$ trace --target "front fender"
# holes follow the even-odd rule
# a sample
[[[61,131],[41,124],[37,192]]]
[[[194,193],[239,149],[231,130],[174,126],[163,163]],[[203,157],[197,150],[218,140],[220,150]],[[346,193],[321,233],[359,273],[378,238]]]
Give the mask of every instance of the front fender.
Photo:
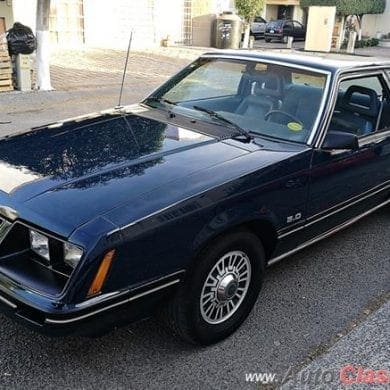
[[[217,209],[216,214],[202,229],[195,238],[193,244],[193,252],[198,254],[206,244],[211,240],[227,231],[235,228],[236,227],[256,222],[264,222],[273,226],[277,226],[277,218],[274,212],[265,206],[260,206],[255,202],[246,202],[238,206],[225,209]]]

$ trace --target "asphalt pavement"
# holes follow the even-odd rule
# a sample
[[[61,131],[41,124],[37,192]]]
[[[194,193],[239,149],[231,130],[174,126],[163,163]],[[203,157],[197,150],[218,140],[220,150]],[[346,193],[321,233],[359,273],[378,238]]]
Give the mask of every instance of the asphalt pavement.
[[[296,373],[292,374],[290,379],[284,383],[281,390],[300,390],[305,387],[311,390],[328,388],[332,389],[341,384],[354,387],[358,386],[359,390],[388,387],[390,380],[389,376],[390,370],[389,348],[390,332],[389,322],[390,310],[390,301],[375,312],[365,321],[334,345],[330,350]]]
[[[357,338],[353,335],[373,319],[377,319],[372,328],[372,339],[367,335],[366,342],[378,343],[376,337],[385,337],[386,333],[381,331],[389,322],[388,306],[390,278],[390,209],[386,208],[373,214],[348,229],[274,265],[268,269],[263,289],[252,313],[246,322],[234,335],[217,345],[206,348],[195,348],[185,344],[160,325],[157,319],[150,319],[118,329],[99,339],[71,338],[54,339],[36,334],[0,315],[0,389],[40,389],[44,388],[85,389],[99,388],[104,389],[257,389],[263,385],[248,380],[247,374],[260,373],[276,374],[272,389],[291,373],[297,375],[314,363],[326,368],[326,361],[335,349],[341,348],[335,367],[351,364],[368,366],[377,369],[390,360],[385,350],[383,360],[366,360],[363,353],[343,347],[343,342],[349,345],[367,333],[367,327]],[[115,83],[97,86],[90,83],[84,88],[68,91],[61,89],[50,93],[0,94],[0,122],[8,119],[11,123],[0,125],[0,135],[10,134],[31,126],[115,105],[118,89]],[[162,71],[151,79],[142,73],[127,80],[125,102],[134,103],[170,75]],[[169,60],[172,72],[189,62],[189,58]],[[382,341],[379,348],[388,348],[388,340]],[[154,65],[164,69],[163,59]],[[340,383],[335,381],[330,388],[338,388]],[[377,352],[370,353],[362,346],[369,356],[376,356]],[[132,66],[143,65],[141,59]]]
[[[379,211],[348,229],[269,268],[266,277],[263,290],[252,313],[246,322],[234,335],[217,345],[206,348],[194,348],[183,343],[162,327],[156,319],[151,319],[119,329],[99,339],[72,338],[54,339],[36,334],[0,315],[0,387],[15,389],[69,388],[84,389],[238,389],[258,389],[260,384],[246,381],[246,373],[275,373],[278,380],[282,381],[288,371],[299,369],[326,352],[342,335],[346,334],[386,301],[386,293],[389,289],[390,261],[390,209]],[[358,357],[348,356],[339,364],[362,364]]]

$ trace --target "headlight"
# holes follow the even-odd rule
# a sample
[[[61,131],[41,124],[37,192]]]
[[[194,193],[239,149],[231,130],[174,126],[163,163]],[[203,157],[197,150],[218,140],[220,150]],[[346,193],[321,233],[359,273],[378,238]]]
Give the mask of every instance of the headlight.
[[[50,262],[49,240],[48,237],[47,237],[40,233],[36,231],[32,230],[29,231],[30,239],[31,249],[37,254],[43,258]]]
[[[83,252],[80,248],[72,244],[68,243],[64,243],[64,262],[70,266],[70,267],[75,268],[80,260],[82,256]]]

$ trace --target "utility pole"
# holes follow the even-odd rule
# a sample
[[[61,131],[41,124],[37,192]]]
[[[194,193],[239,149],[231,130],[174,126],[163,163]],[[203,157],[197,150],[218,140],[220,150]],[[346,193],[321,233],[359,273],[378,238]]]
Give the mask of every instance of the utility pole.
[[[38,89],[46,91],[52,90],[50,75],[50,45],[49,26],[50,4],[50,0],[37,0],[36,28],[37,42],[36,65],[37,63],[37,85]]]

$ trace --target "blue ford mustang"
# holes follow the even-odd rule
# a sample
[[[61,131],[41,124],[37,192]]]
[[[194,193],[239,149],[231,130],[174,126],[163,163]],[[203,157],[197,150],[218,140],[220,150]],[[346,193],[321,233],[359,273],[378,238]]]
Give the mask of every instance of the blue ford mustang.
[[[169,80],[141,103],[52,124],[0,140],[0,311],[37,330],[55,335],[76,334],[96,334],[116,324],[142,318],[158,310],[163,318],[180,336],[193,343],[210,344],[227,337],[246,319],[258,296],[266,266],[335,232],[390,202],[390,63],[379,59],[331,55],[226,51],[205,54]]]

